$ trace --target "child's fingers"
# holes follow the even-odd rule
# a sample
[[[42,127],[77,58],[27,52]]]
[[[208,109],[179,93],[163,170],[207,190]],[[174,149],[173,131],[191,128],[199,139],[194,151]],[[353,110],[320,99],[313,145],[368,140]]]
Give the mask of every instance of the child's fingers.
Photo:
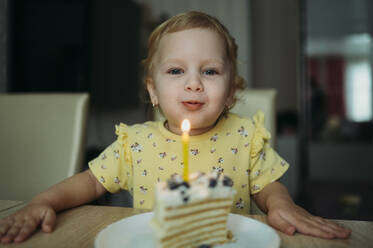
[[[297,214],[292,214],[285,212],[281,212],[280,216],[284,218],[284,219],[295,227],[297,231],[304,234],[322,238],[331,239],[335,238],[335,236],[332,231],[326,228],[322,229],[321,227],[320,229],[320,224],[315,221],[312,221],[311,215],[310,215],[306,212],[301,211]]]
[[[14,239],[15,242],[21,242],[27,239],[36,229],[38,225],[38,223],[36,220],[32,219],[28,219],[25,223],[21,228],[18,234]]]
[[[303,209],[298,207],[295,211],[287,212],[286,211],[280,212],[280,215],[291,224],[295,226],[297,230],[302,233],[314,236],[328,239],[339,238],[346,238],[350,235],[350,231],[343,228],[332,222],[317,216],[313,216]]]
[[[2,236],[3,236],[7,233],[9,228],[10,228],[11,224],[11,220],[9,219],[4,219],[0,220],[0,241]]]
[[[308,217],[300,217],[297,221],[302,221],[307,223],[311,226],[319,229],[327,233],[333,234],[335,236],[331,238],[336,238],[336,237],[340,238],[344,238],[348,237],[348,234],[346,233],[344,228],[330,221],[329,221],[317,216],[312,216]]]
[[[42,230],[45,232],[51,232],[53,231],[54,223],[55,225],[56,216],[55,212],[53,210],[47,209],[46,212],[42,222]]]
[[[316,227],[325,232],[328,233],[332,234],[334,236],[331,238],[339,237],[339,233],[338,230],[335,229],[330,226],[325,222],[322,224],[316,221],[312,220],[311,221],[311,225]]]
[[[296,230],[295,227],[285,220],[279,215],[270,215],[268,219],[269,224],[273,226],[279,230],[289,235],[293,235],[294,234]]]
[[[336,236],[332,233],[325,230],[320,229],[319,227],[309,223],[305,222],[300,222],[297,226],[297,230],[301,233],[312,236],[328,239],[332,239]]]
[[[39,224],[42,224],[42,228],[44,232],[52,232],[53,228],[56,218],[56,214],[52,208],[48,206],[37,205],[30,205],[15,213],[10,216],[0,220],[0,243],[21,242],[27,239],[37,228]]]
[[[323,225],[328,225],[334,229],[338,231],[348,230],[350,230],[340,225],[336,222],[330,220],[324,219],[320,217],[314,217],[314,220],[318,222]]]
[[[4,243],[8,243],[12,242],[15,236],[17,236],[21,228],[19,224],[14,223],[8,230],[6,234],[2,237],[1,242]]]
[[[7,219],[3,220],[1,220],[0,225],[0,243],[8,243],[5,241],[9,239],[10,238],[5,238],[7,234],[9,229],[10,229],[12,223],[11,220]]]
[[[327,220],[320,217],[313,217],[312,220],[313,221],[322,229],[332,233],[337,237],[340,238],[348,238],[351,233],[351,230],[343,227],[332,221]]]

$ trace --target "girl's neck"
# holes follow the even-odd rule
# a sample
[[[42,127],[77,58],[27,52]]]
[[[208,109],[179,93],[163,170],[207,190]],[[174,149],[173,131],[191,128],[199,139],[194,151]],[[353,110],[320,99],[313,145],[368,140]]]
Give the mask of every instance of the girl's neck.
[[[203,134],[209,131],[216,126],[216,125],[220,118],[218,118],[214,124],[208,127],[200,128],[193,128],[189,131],[189,135],[191,136],[195,136]],[[170,127],[168,122],[167,119],[164,123],[164,127],[171,132],[175,134],[180,135],[182,134],[182,131],[178,128],[177,127],[174,131],[174,128]]]

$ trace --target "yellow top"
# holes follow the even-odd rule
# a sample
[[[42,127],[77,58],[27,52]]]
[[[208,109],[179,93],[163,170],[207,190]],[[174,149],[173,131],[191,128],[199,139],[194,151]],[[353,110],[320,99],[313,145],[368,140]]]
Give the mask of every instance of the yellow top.
[[[264,127],[264,116],[262,112],[258,112],[252,119],[243,118],[231,113],[220,118],[216,126],[206,133],[196,136],[190,136],[189,149],[189,172],[192,173],[196,171],[207,172],[214,170],[222,172],[233,180],[234,187],[237,191],[232,208],[232,212],[249,213],[250,209],[250,195],[258,192],[266,185],[280,178],[289,166],[269,145],[270,134]],[[133,207],[149,209],[153,208],[154,194],[154,185],[159,181],[167,180],[174,173],[183,174],[183,154],[181,140],[181,136],[172,133],[165,128],[162,122],[145,122],[147,123],[128,126],[122,123],[116,127],[117,140],[103,151],[97,158],[89,162],[89,166],[93,173],[108,191],[114,193],[122,189],[129,190],[133,197]]]

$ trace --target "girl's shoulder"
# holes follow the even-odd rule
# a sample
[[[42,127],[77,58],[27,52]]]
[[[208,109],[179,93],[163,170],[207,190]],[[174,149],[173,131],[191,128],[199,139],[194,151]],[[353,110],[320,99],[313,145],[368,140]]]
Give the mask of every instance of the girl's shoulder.
[[[227,126],[235,128],[238,128],[238,132],[247,135],[247,132],[255,134],[253,135],[255,136],[259,136],[264,137],[267,139],[271,138],[270,137],[270,133],[266,130],[264,123],[265,125],[265,119],[264,115],[262,111],[258,111],[251,117],[241,116],[237,114],[233,113],[228,113],[227,118],[226,116],[227,121],[229,124],[225,126]]]
[[[242,117],[236,114],[230,113],[228,117],[239,127],[238,131],[242,137],[251,137],[251,149],[250,153],[251,157],[257,157],[262,150],[265,144],[271,137],[270,132],[266,129],[264,125],[265,121],[264,115],[262,111],[258,111],[251,118],[247,117]]]
[[[148,121],[148,122],[138,124],[128,125],[123,123],[119,123],[121,124],[115,126],[115,132],[118,137],[118,141],[124,141],[136,136],[138,138],[142,136],[148,137],[155,133],[157,133],[159,129],[159,122],[152,121]]]
[[[147,121],[149,122],[135,124],[129,125],[123,123],[119,123],[121,124],[115,126],[116,132],[117,136],[118,134],[119,133],[128,133],[126,134],[133,133],[138,133],[145,130],[157,129],[159,124],[158,122],[152,121]]]
[[[231,125],[244,125],[248,127],[253,128],[261,126],[264,126],[264,122],[265,120],[264,115],[262,111],[257,111],[254,115],[250,117],[248,116],[244,116],[234,113],[230,112],[224,117],[222,118],[226,118],[228,123]]]

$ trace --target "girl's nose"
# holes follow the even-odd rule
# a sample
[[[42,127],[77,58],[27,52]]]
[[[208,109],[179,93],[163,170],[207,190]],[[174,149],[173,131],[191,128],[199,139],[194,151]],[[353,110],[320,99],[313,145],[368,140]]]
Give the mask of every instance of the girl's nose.
[[[185,90],[190,91],[202,92],[204,90],[203,85],[199,76],[195,75],[197,76],[193,76],[188,79],[185,85]]]

